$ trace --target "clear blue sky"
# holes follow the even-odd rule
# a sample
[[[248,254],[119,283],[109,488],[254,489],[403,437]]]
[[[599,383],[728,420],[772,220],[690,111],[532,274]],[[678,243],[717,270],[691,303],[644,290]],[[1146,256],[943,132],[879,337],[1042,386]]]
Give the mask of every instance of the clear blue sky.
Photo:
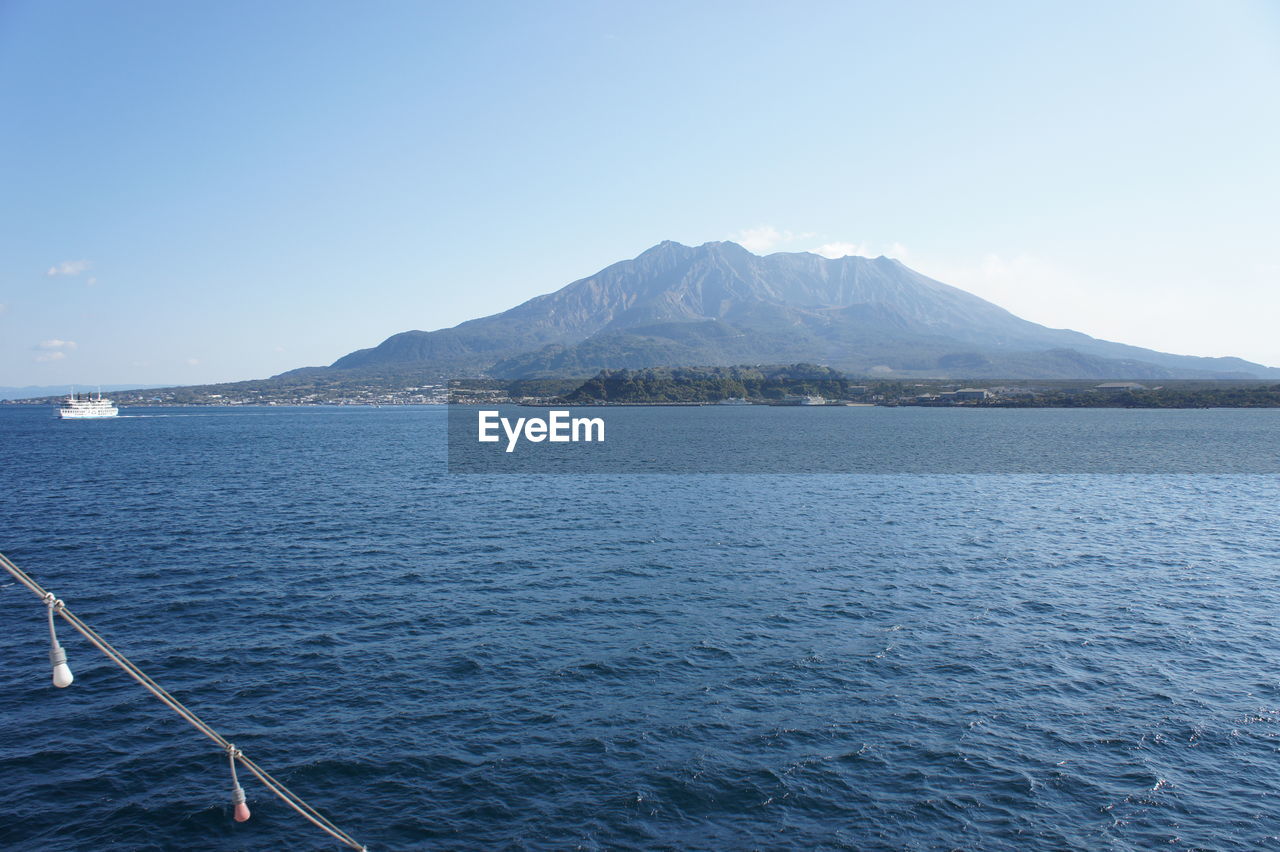
[[[297,366],[323,364],[407,328],[435,329],[512,306],[669,238],[690,244],[737,237],[754,249],[888,254],[1037,321],[1174,352],[1238,355],[1280,366],[1280,5],[1254,2],[875,3],[566,3],[80,2],[0,0],[0,385],[199,382],[260,377]]]

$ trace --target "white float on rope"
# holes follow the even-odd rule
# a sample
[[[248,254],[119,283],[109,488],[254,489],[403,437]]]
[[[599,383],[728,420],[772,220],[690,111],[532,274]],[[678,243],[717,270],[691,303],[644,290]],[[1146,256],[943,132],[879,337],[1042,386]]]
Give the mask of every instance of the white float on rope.
[[[60,616],[88,641],[148,691],[199,731],[219,745],[229,756],[233,785],[233,818],[240,823],[250,818],[243,788],[238,783],[235,766],[237,762],[255,776],[264,786],[301,815],[335,839],[358,852],[369,852],[365,847],[321,814],[260,767],[151,678],[67,608],[64,602],[46,590],[0,552],[0,566],[43,601],[47,608],[51,642],[50,657],[53,684],[60,689],[71,685],[74,679],[66,660],[66,652],[57,639],[53,615]]]

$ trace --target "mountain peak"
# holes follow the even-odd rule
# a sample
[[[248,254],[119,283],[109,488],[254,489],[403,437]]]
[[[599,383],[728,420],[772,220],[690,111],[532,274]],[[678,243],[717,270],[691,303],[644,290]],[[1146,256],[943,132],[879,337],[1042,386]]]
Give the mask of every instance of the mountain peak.
[[[338,369],[422,366],[448,373],[491,371],[494,375],[589,374],[604,368],[813,361],[860,373],[885,365],[901,375],[1082,378],[1081,369],[1091,376],[1138,378],[1276,375],[1266,368],[1234,359],[1203,359],[1157,353],[1034,324],[974,295],[932,279],[887,256],[829,258],[810,252],[781,252],[760,256],[733,241],[710,241],[694,247],[666,239],[638,255],[503,312],[435,332],[401,332],[373,348],[349,354],[332,365]],[[1061,355],[1067,349],[1094,360],[1087,362]]]
[[[679,242],[671,240],[665,240],[653,246],[636,256],[635,260],[639,260],[659,256],[682,256],[694,250],[692,248]]]
[[[659,251],[707,252],[718,251],[741,252],[748,254],[754,254],[739,243],[729,240],[707,241],[696,246],[691,246],[675,240],[666,239],[646,250],[638,256],[642,256]]]

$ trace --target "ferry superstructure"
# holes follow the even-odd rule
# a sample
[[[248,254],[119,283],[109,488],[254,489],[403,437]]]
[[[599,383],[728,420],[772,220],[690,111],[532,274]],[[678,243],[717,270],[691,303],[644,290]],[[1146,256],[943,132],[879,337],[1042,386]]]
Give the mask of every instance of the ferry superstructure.
[[[79,395],[72,391],[67,398],[65,406],[59,409],[59,418],[64,419],[96,419],[116,417],[119,412],[109,399],[103,399],[100,390],[95,398],[88,394]]]

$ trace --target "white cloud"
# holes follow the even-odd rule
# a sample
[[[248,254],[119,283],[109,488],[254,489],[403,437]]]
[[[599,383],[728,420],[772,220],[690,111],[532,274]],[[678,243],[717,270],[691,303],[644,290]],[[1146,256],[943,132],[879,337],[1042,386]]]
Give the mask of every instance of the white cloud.
[[[73,341],[68,341],[57,339],[51,339],[40,342],[31,348],[41,353],[33,357],[36,362],[44,362],[59,361],[66,358],[68,353],[77,349],[77,344]]]
[[[91,277],[87,279],[86,284],[89,286],[93,286],[97,284],[97,277]]]
[[[189,358],[184,362],[189,366],[197,366],[201,363],[200,359],[196,358]]]
[[[788,230],[781,230],[771,225],[760,225],[755,227],[742,230],[730,236],[731,240],[741,245],[754,253],[762,253],[801,240],[812,238],[814,235],[810,233],[799,233]]]
[[[832,241],[811,249],[813,253],[829,258],[838,258],[847,256],[872,257],[882,256],[903,260],[909,255],[905,246],[899,242],[893,242],[886,246],[876,246],[866,243],[856,243],[845,241]]]
[[[1,314],[5,313],[7,309],[7,305],[4,303],[0,303],[0,314]]]
[[[861,245],[838,241],[824,244],[813,249],[813,253],[832,259],[848,256],[866,256],[869,251],[865,245]]]
[[[86,260],[76,260],[74,261],[64,261],[49,268],[46,273],[47,277],[66,276],[76,276],[86,271],[91,268],[91,263]]]
[[[781,234],[774,226],[763,225],[754,228],[750,228],[731,235],[731,239],[751,251],[757,253],[770,250],[781,238]]]
[[[772,225],[765,224],[739,231],[729,238],[755,253],[761,254],[786,247],[793,251],[807,251],[832,259],[848,256],[874,257],[881,255],[903,260],[909,255],[906,248],[901,242],[893,242],[885,246],[880,246],[837,239],[831,239],[815,247],[795,246],[826,237],[810,232],[799,232],[780,229]]]

